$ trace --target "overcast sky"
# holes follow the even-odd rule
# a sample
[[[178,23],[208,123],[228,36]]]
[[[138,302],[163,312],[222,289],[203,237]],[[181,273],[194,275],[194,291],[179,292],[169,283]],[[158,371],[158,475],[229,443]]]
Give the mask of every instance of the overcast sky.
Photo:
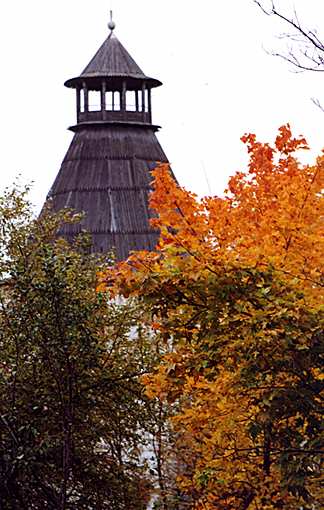
[[[260,140],[272,141],[280,125],[290,122],[295,134],[305,134],[316,154],[324,145],[324,114],[311,103],[311,96],[324,100],[323,73],[294,74],[287,64],[266,54],[264,47],[270,49],[284,44],[275,38],[286,28],[274,20],[264,16],[250,0],[57,0],[53,2],[41,0],[10,0],[1,4],[0,29],[1,67],[1,187],[9,185],[20,172],[23,182],[35,181],[31,200],[40,207],[57,173],[72,137],[67,127],[75,123],[75,93],[63,86],[65,80],[80,74],[108,34],[109,9],[113,8],[117,36],[146,74],[161,80],[164,86],[153,90],[153,121],[162,126],[158,137],[181,184],[201,195],[222,192],[229,175],[246,167],[246,152],[239,138],[246,132],[255,132]],[[301,19],[313,27],[322,24],[324,17],[324,2],[320,0],[294,0]],[[277,0],[289,13],[290,0]]]

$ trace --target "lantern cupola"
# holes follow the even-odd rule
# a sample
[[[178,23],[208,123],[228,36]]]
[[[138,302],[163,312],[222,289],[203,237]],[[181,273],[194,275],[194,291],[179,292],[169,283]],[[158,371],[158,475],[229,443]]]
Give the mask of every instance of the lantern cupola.
[[[75,131],[82,125],[87,124],[119,123],[152,124],[152,109],[151,92],[152,88],[162,85],[159,80],[146,76],[118,39],[114,33],[115,23],[111,20],[109,24],[110,34],[89,63],[79,77],[73,78],[66,81],[65,86],[76,89],[76,101],[77,125],[70,128]]]

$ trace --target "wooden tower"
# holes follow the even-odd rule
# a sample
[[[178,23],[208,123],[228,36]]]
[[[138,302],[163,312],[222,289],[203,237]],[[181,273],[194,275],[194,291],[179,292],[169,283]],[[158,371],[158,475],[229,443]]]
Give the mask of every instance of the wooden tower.
[[[71,241],[80,230],[87,230],[92,236],[92,252],[114,251],[117,260],[126,259],[130,251],[144,249],[153,250],[157,240],[157,233],[150,227],[149,220],[151,213],[148,206],[148,198],[152,177],[150,172],[158,162],[168,161],[154,133],[160,128],[152,123],[151,89],[161,85],[160,81],[146,76],[114,34],[115,23],[109,22],[110,34],[80,76],[67,80],[65,86],[76,89],[76,107],[77,123],[70,128],[75,134],[61,167],[48,196],[55,212],[67,206],[79,212],[84,211],[85,216],[80,225],[64,227],[59,234]]]

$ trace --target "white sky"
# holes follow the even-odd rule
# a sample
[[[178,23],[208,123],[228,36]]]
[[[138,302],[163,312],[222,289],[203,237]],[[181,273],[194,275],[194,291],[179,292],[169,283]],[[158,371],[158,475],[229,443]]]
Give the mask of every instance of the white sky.
[[[324,145],[324,114],[312,104],[310,98],[314,96],[324,101],[323,73],[294,74],[287,64],[266,54],[263,47],[271,49],[281,44],[275,37],[286,27],[262,14],[251,0],[59,0],[53,2],[41,0],[11,0],[1,3],[0,13],[1,171],[0,188],[11,183],[20,172],[23,182],[35,181],[31,200],[40,208],[57,173],[72,137],[67,127],[75,123],[75,93],[63,86],[65,80],[80,74],[108,34],[107,24],[110,7],[114,9],[117,36],[146,74],[161,80],[165,85],[153,91],[153,121],[162,126],[158,136],[180,183],[200,195],[209,194],[206,173],[213,193],[222,193],[229,175],[246,167],[247,158],[240,136],[246,132],[255,132],[260,140],[272,141],[280,125],[290,122],[296,134],[305,134],[316,154]],[[294,0],[301,19],[318,28],[324,18],[324,2],[320,0]],[[289,11],[290,0],[277,0]]]

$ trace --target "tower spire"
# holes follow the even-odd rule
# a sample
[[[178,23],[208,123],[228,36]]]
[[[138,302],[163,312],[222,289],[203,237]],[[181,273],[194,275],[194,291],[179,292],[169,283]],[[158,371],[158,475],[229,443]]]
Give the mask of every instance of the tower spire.
[[[113,20],[113,12],[114,11],[110,10],[110,20],[108,24],[108,27],[112,33],[114,29],[115,29],[116,25],[114,21]]]
[[[64,225],[57,234],[72,241],[79,232],[85,230],[92,235],[91,251],[96,253],[113,251],[117,261],[126,259],[132,250],[154,250],[159,234],[150,224],[150,218],[155,216],[149,205],[152,176],[150,171],[158,161],[167,163],[167,158],[156,137],[155,133],[160,126],[152,124],[151,90],[161,85],[160,81],[145,75],[141,69],[113,33],[115,26],[111,12],[109,24],[110,33],[91,61],[80,75],[67,81],[65,85],[76,90],[77,123],[70,128],[75,134],[49,195],[54,212],[68,207],[85,214],[79,225]]]

